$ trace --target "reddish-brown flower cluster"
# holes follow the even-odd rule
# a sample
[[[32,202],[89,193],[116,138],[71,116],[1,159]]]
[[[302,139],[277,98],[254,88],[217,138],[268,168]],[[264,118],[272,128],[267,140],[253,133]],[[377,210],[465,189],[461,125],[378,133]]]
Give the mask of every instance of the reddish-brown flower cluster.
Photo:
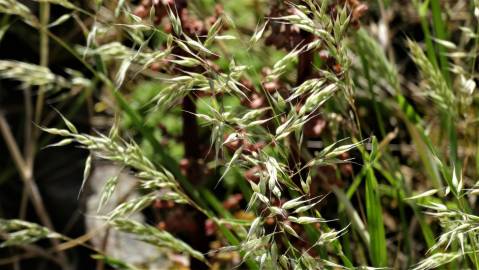
[[[223,13],[223,9],[221,5],[215,5],[215,15],[208,17],[203,21],[191,15],[186,7],[187,7],[187,0],[143,0],[137,7],[134,12],[134,14],[142,18],[146,18],[149,14],[150,11],[153,5],[155,9],[155,24],[163,24],[164,31],[168,33],[172,33],[172,26],[169,20],[165,20],[167,17],[169,8],[174,12],[178,13],[182,25],[182,29],[188,36],[202,36],[207,34],[211,26],[215,23],[219,16]]]
[[[347,3],[352,11],[351,15],[352,19],[351,22],[355,27],[359,27],[360,19],[365,15],[368,10],[368,6],[360,1],[358,0],[347,0]]]

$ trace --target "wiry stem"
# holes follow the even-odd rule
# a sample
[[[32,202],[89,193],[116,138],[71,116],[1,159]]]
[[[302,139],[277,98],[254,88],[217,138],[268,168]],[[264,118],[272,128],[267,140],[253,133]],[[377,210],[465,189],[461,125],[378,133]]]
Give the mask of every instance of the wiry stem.
[[[40,5],[40,54],[40,66],[44,66],[44,67],[48,66],[49,50],[49,42],[47,25],[48,25],[50,14],[50,8],[49,3],[45,2],[41,2]],[[40,123],[41,117],[44,101],[45,95],[45,87],[41,86],[39,89],[39,91],[36,103],[35,112],[35,123]]]
[[[23,91],[24,96],[25,110],[25,116],[24,147],[24,156],[27,157],[32,153],[32,146],[33,148],[32,141],[32,117],[33,115],[32,108],[31,91],[29,87]],[[19,215],[20,219],[25,219],[27,210],[28,200],[28,191],[25,185],[22,192]],[[29,163],[29,161],[26,162]]]
[[[40,51],[39,62],[40,66],[47,67],[48,65],[49,50],[48,31],[47,26],[49,21],[50,13],[50,8],[49,3],[45,2],[40,2],[40,24],[39,28],[40,42]],[[37,145],[36,140],[38,136],[38,129],[34,128],[30,128],[32,133],[28,136],[28,140],[26,142],[26,147],[25,162],[29,169],[33,174],[34,160]],[[34,121],[32,124],[31,120],[33,119],[32,114],[32,110],[31,108],[26,111],[27,115],[27,119],[29,119],[29,125],[38,124],[40,123],[42,111],[44,103],[45,91],[45,86],[40,86],[38,90],[38,94],[36,102],[35,109]],[[31,107],[30,101],[25,103]]]
[[[11,132],[11,130],[6,120],[4,115],[0,112],[0,132],[5,140],[8,149],[16,166],[21,178],[25,185],[27,189],[29,195],[31,199],[35,210],[42,223],[50,230],[54,230],[53,225],[49,217],[38,188],[33,178],[32,172],[21,155],[19,148]],[[62,260],[63,269],[69,269],[68,264],[66,260],[66,256],[62,253],[59,253],[61,262]],[[58,247],[59,243],[58,239],[51,239],[53,245]]]
[[[22,157],[21,153],[13,136],[6,120],[4,114],[0,112],[0,131],[2,134],[5,140],[7,147],[9,150],[13,160],[22,178],[26,178],[26,174],[27,166],[25,162]]]

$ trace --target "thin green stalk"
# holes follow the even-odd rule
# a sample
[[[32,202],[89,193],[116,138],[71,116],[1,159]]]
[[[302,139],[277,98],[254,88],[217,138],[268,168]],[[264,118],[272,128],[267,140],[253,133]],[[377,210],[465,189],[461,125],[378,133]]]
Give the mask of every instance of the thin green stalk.
[[[39,2],[40,12],[40,27],[39,25],[40,43],[39,45],[40,49],[40,58],[39,62],[40,66],[46,67],[48,66],[49,52],[49,48],[48,25],[50,17],[50,4],[47,2]],[[36,102],[35,109],[35,114],[34,123],[40,123],[43,107],[45,95],[45,87],[40,85]],[[34,141],[36,136],[33,137]],[[31,151],[35,151],[34,149]],[[37,134],[37,132],[34,133]]]
[[[373,168],[369,165],[365,165],[369,167],[366,176],[366,192],[365,190],[368,227],[371,241],[370,244],[370,255],[374,267],[383,267],[387,266],[387,257],[385,233],[382,214],[382,210],[377,180],[374,174]]]
[[[425,16],[420,14],[420,17],[421,27],[424,33],[426,46],[426,53],[428,57],[428,58],[434,66],[438,66],[435,50],[433,42],[431,38],[431,34],[429,29],[429,25]]]
[[[433,20],[433,24],[435,33],[437,38],[443,40],[447,40],[448,38],[447,32],[445,26],[442,16],[441,8],[439,0],[431,0],[431,5]],[[451,80],[449,70],[449,65],[446,54],[446,48],[442,45],[437,43],[438,53],[439,62],[442,73],[445,79],[449,86],[451,86]]]
[[[392,183],[396,190],[395,198],[398,202],[398,206],[400,214],[399,216],[401,223],[401,228],[403,232],[404,241],[405,247],[405,253],[409,255],[407,258],[407,264],[409,267],[412,263],[411,258],[412,253],[411,246],[411,237],[408,232],[408,222],[406,218],[405,209],[405,202],[404,204],[405,193],[407,193],[407,188],[404,184],[404,179],[395,179],[392,173],[384,169],[380,164],[376,163],[374,167],[377,171],[381,173],[390,183]]]
[[[342,190],[336,187],[333,187],[333,191],[337,198],[340,203],[339,212],[345,211],[353,227],[357,232],[365,244],[369,249],[371,241],[371,238],[366,228],[359,215],[347,197]]]
[[[341,241],[341,246],[344,247],[344,256],[349,259],[348,260],[352,261],[353,259],[353,255],[351,251],[351,245],[350,245],[352,241],[350,234],[349,233],[342,236]],[[343,211],[338,211],[339,220],[341,227],[345,227],[348,226],[349,222],[347,214]]]
[[[372,139],[372,149],[369,154],[362,145],[358,145],[358,147],[365,163],[366,175],[365,192],[367,224],[367,229],[369,233],[370,240],[369,245],[369,254],[373,266],[378,267],[386,267],[388,263],[385,232],[383,220],[383,214],[381,202],[381,195],[378,182],[375,175],[374,166],[379,155],[378,150],[377,141],[374,136]]]
[[[350,199],[351,199],[354,194],[359,186],[361,185],[363,179],[366,174],[366,167],[363,167],[359,173],[359,174],[355,176],[353,181],[346,193],[347,198]]]

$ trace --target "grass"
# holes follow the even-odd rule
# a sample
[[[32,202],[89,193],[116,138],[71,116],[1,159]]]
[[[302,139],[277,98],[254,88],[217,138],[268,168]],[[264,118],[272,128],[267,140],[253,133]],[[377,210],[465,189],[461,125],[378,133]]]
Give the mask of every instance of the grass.
[[[16,219],[0,219],[1,246],[20,254],[30,251],[64,269],[74,269],[73,255],[62,250],[64,245],[73,250],[81,241],[103,264],[126,269],[143,269],[126,258],[113,258],[107,250],[83,242],[90,237],[88,231],[78,242],[56,232],[37,186],[33,172],[35,156],[49,143],[56,147],[71,145],[87,149],[91,154],[86,163],[83,184],[87,186],[91,169],[99,159],[117,164],[136,177],[138,197],[116,205],[114,210],[100,217],[106,227],[131,234],[137,239],[172,253],[189,256],[193,268],[302,269],[354,269],[365,267],[404,269],[479,269],[476,201],[478,192],[477,98],[476,87],[477,19],[473,8],[465,0],[453,5],[438,0],[414,1],[403,8],[417,16],[417,23],[407,21],[396,26],[389,22],[388,13],[407,17],[393,1],[370,3],[368,16],[365,1],[274,1],[270,3],[252,0],[233,2],[217,1],[224,10],[207,1],[166,6],[124,1],[117,5],[56,0],[39,1],[39,17],[25,5],[9,0],[0,0],[1,23],[13,32],[18,22],[38,31],[39,64],[22,62],[18,59],[1,59],[0,78],[17,82],[26,97],[23,104],[25,142],[14,138],[7,111],[0,111],[0,128],[8,153],[25,185],[24,201],[31,200],[41,225],[27,222],[23,209]],[[79,132],[72,121],[81,105],[91,112],[100,107],[109,115],[110,133]],[[51,62],[51,44],[57,44],[82,67],[75,72],[60,72]],[[175,211],[194,216],[196,234],[174,230],[179,226],[166,217]],[[69,94],[75,98],[74,106],[51,112],[44,106],[59,93]],[[58,32],[55,28],[68,23],[83,30],[86,42],[72,42]],[[101,195],[101,206],[107,205],[120,182],[112,177]],[[143,223],[131,220],[132,214],[153,212],[154,218]],[[37,251],[42,239],[51,240],[47,254]],[[467,19],[457,22],[448,9],[467,14]],[[17,176],[8,171],[0,175],[3,185]],[[19,268],[22,264],[17,259],[5,262]],[[410,24],[420,32],[403,32]],[[172,209],[154,206],[169,201]],[[48,251],[60,254],[59,260],[52,259]],[[50,122],[55,118],[63,120],[57,125]]]

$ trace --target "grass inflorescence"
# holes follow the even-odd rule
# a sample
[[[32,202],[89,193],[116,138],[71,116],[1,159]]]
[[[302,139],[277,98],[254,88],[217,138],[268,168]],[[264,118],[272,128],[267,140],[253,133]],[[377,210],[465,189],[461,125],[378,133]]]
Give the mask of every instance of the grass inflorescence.
[[[71,255],[63,251],[82,245],[92,251],[100,269],[106,264],[123,269],[148,269],[125,258],[114,258],[104,246],[87,243],[89,232],[76,240],[55,231],[35,181],[35,156],[46,148],[74,146],[88,151],[78,197],[87,197],[92,173],[99,162],[113,163],[134,178],[134,196],[112,201],[123,183],[117,174],[105,180],[94,216],[104,224],[103,230],[116,230],[158,248],[159,253],[181,254],[191,260],[191,268],[236,269],[470,269],[479,268],[477,199],[479,168],[478,112],[476,87],[477,71],[479,1],[412,1],[403,7],[394,1],[371,2],[352,0],[244,1],[94,1],[38,0],[39,15],[28,5],[16,1],[0,0],[0,39],[19,23],[38,32],[39,64],[10,58],[0,60],[0,78],[14,84],[24,93],[24,145],[14,138],[7,111],[0,108],[0,128],[8,153],[25,187],[24,200],[30,200],[41,225],[27,221],[22,213],[19,219],[0,219],[0,247],[20,252],[35,252],[65,269],[74,269]],[[78,63],[77,67],[50,67],[52,42]],[[90,129],[84,130],[73,119],[78,106],[88,108]],[[81,41],[68,39],[55,30],[67,24],[81,30]],[[392,23],[393,13],[399,20],[415,16],[413,22]],[[36,245],[51,245],[47,252],[39,252]],[[457,18],[449,9],[462,13],[467,19]],[[72,100],[77,106],[60,108]],[[149,217],[143,221],[133,218],[138,215]],[[20,265],[16,258],[5,263]],[[60,259],[52,259],[51,253],[59,254]]]

